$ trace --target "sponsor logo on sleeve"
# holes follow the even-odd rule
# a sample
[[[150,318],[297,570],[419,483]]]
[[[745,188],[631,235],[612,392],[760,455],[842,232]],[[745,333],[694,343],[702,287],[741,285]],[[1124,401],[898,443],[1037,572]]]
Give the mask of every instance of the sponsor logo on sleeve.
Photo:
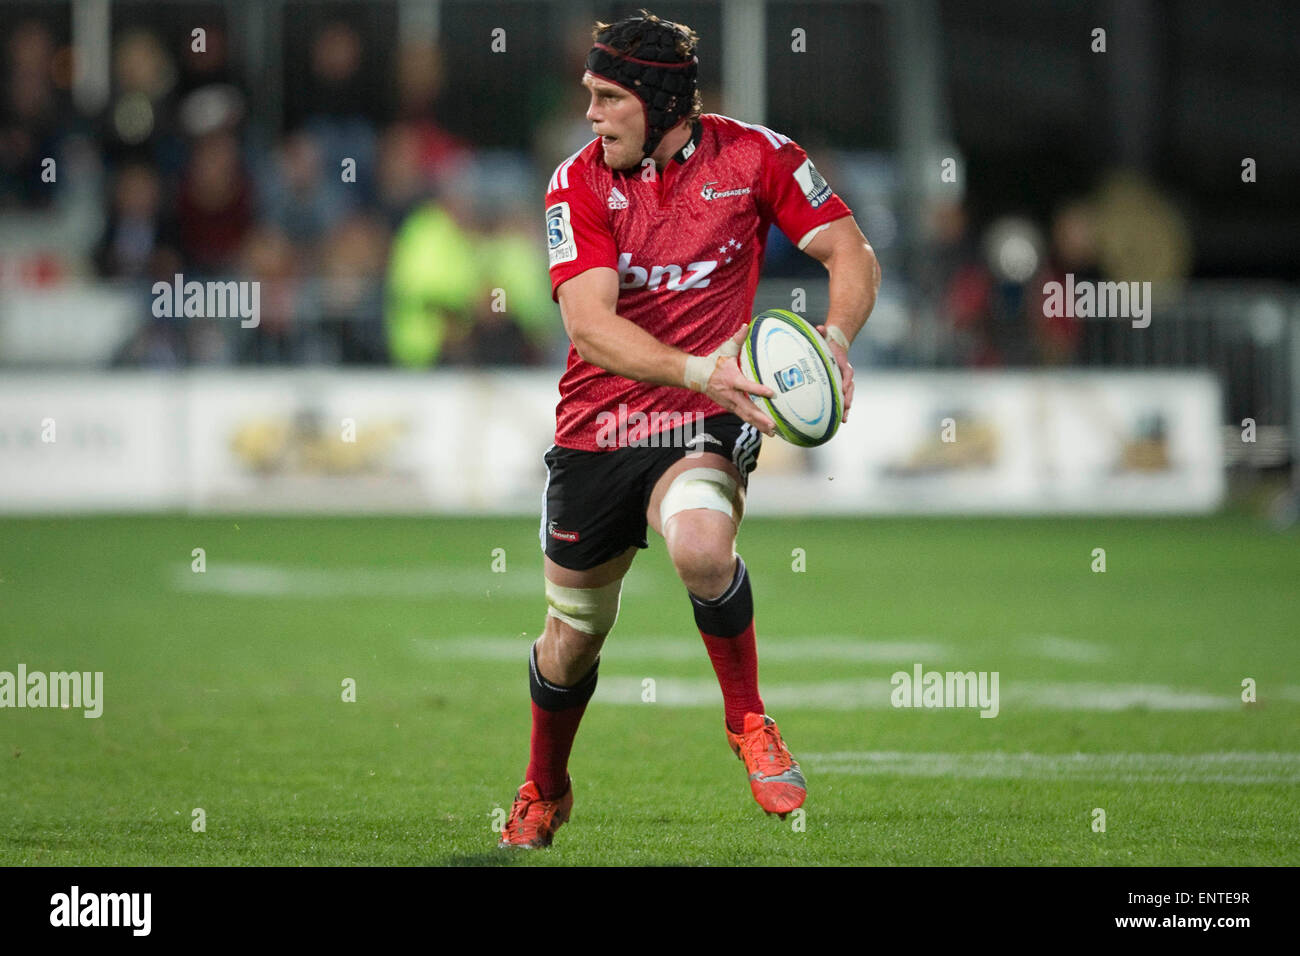
[[[577,256],[576,244],[571,226],[569,204],[565,201],[549,207],[546,212],[546,224],[550,267],[575,260]]]
[[[816,169],[810,159],[806,161],[794,171],[793,175],[811,206],[817,208],[831,197],[832,191],[829,185]]]

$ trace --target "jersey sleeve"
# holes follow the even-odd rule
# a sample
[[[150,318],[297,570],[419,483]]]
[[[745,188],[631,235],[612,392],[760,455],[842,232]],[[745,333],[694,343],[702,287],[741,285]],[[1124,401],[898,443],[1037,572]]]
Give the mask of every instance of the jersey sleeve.
[[[545,213],[550,275],[553,300],[558,301],[558,288],[562,283],[587,270],[599,267],[617,268],[618,257],[615,242],[608,225],[606,210],[599,205],[590,187],[569,170],[569,176],[561,178],[558,171],[552,182],[555,187],[547,192]]]
[[[853,213],[821,176],[803,149],[791,140],[784,139],[779,148],[764,150],[761,177],[760,206],[765,215],[778,226],[790,241],[802,251],[821,227]]]

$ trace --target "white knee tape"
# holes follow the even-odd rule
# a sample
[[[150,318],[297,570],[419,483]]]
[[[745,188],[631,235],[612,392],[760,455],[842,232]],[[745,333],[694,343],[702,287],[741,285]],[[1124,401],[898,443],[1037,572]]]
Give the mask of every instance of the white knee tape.
[[[546,580],[545,589],[549,615],[562,621],[580,632],[591,635],[610,633],[616,621],[620,605],[621,580],[596,588],[575,588],[565,587]]]
[[[661,501],[660,510],[660,527],[665,530],[668,519],[680,511],[703,508],[718,511],[729,516],[738,525],[742,515],[738,484],[730,475],[716,468],[694,468],[683,472],[675,477]]]

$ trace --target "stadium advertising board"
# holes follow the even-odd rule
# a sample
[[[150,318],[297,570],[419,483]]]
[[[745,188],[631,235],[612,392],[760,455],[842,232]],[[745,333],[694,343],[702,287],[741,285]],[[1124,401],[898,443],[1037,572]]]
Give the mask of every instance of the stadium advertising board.
[[[557,387],[550,372],[447,373],[433,376],[324,372],[226,374],[17,377],[0,384],[0,501],[5,511],[135,510],[181,506],[197,511],[241,512],[537,513],[545,474],[541,459],[551,441]],[[850,419],[830,444],[810,450],[767,439],[749,497],[749,513],[1200,513],[1218,508],[1225,494],[1218,383],[1206,373],[877,373],[859,380]]]

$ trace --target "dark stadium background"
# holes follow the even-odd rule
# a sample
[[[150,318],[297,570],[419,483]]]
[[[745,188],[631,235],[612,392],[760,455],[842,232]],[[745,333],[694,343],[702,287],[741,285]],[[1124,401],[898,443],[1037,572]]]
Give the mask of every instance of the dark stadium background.
[[[4,282],[48,286],[77,281],[128,283],[205,268],[244,273],[256,248],[265,268],[319,281],[321,249],[352,262],[362,281],[381,284],[386,246],[411,207],[461,188],[452,172],[467,163],[479,201],[463,213],[466,231],[516,228],[536,239],[538,191],[556,162],[583,143],[582,95],[575,81],[590,21],[632,12],[636,5],[533,2],[119,2],[101,6],[51,2],[4,2],[4,158],[0,162],[0,210],[4,210]],[[881,197],[856,195],[853,182],[840,183],[890,271],[886,294],[903,305],[913,338],[894,360],[907,366],[1097,364],[1141,360],[1113,354],[1101,333],[1035,350],[1013,288],[961,348],[945,348],[917,325],[936,322],[939,339],[958,331],[927,307],[944,296],[955,263],[976,259],[990,223],[1008,214],[1027,217],[1047,250],[1053,222],[1070,203],[1092,196],[1111,174],[1127,169],[1176,209],[1190,254],[1171,268],[1176,277],[1216,283],[1208,322],[1233,322],[1241,299],[1264,287],[1290,309],[1287,286],[1300,270],[1300,141],[1295,98],[1300,79],[1294,40],[1298,13],[1288,3],[1155,2],[1079,4],[1005,1],[996,3],[765,3],[765,34],[723,25],[745,3],[673,3],[664,8],[703,35],[701,78],[707,109],[742,112],[755,98],[723,88],[724,56],[755,62],[765,87],[765,123],[797,139],[832,172],[842,154],[880,161]],[[138,330],[158,348],[126,347],[105,358],[114,365],[349,362],[391,364],[382,327],[382,289],[346,310],[298,302],[286,321],[302,334],[261,332],[260,341],[208,354],[189,329]],[[242,184],[229,239],[217,250],[177,235],[182,181],[210,138],[228,131],[239,147],[228,173]],[[434,362],[554,361],[562,346],[554,316],[510,316],[534,331],[477,330],[474,316],[459,314],[469,343]],[[104,253],[114,222],[114,189],[141,170],[154,189],[159,261],[125,264]],[[359,184],[348,196],[328,182],[304,185],[302,194],[326,209],[322,222],[290,222],[284,178],[314,164],[320,179],[338,180],[332,155],[343,142],[358,152]],[[216,83],[230,87],[229,115],[198,136],[179,114],[186,96]],[[94,209],[100,223],[45,242],[21,227],[75,201]],[[951,210],[915,179],[927,164],[950,154],[959,160],[963,194]],[[79,23],[103,68],[103,83],[74,94],[74,23]],[[144,130],[115,129],[114,108],[145,85],[153,113]],[[410,130],[425,136],[418,171],[385,176],[374,164],[410,162]],[[778,242],[766,275],[773,278],[810,267]],[[39,159],[62,159],[59,184],[40,183]],[[1107,53],[1094,54],[1085,38],[1098,25],[1110,32]],[[1231,360],[1247,376],[1256,358],[1249,340]],[[186,52],[195,26],[208,30],[207,54]],[[809,31],[809,53],[790,52],[791,29]],[[1242,183],[1239,164],[1248,155],[1258,162],[1258,181]],[[490,50],[494,28],[506,29],[507,53]],[[1187,361],[1230,364],[1218,353],[1188,355]],[[1182,321],[1205,308],[1189,293]],[[135,62],[134,81],[123,76],[122,56]]]

